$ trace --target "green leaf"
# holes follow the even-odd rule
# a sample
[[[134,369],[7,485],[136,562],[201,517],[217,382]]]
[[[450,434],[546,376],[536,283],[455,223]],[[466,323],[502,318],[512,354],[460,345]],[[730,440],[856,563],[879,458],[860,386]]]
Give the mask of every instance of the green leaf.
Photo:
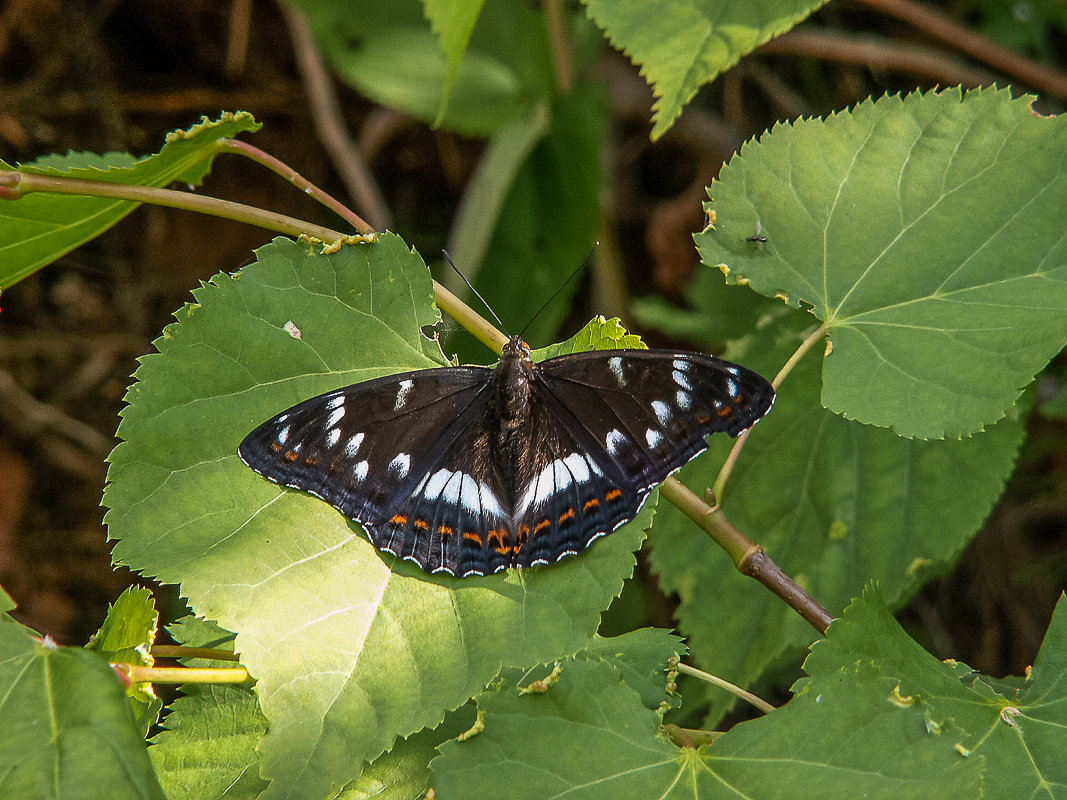
[[[683,639],[666,630],[658,628],[644,628],[614,637],[596,636],[585,649],[576,656],[586,660],[599,660],[608,662],[617,670],[626,684],[638,693],[644,707],[657,710],[662,702],[676,705],[677,697],[666,690],[666,671],[665,662],[673,656],[685,656],[687,649]]]
[[[449,250],[455,261],[473,283],[485,258],[507,197],[514,185],[518,172],[538,143],[543,139],[549,128],[550,114],[547,104],[532,104],[522,117],[499,128],[491,137],[473,175],[465,188],[462,202],[457,212],[450,237]],[[463,296],[468,292],[465,282],[449,268],[442,276],[442,282],[453,292]]]
[[[708,189],[716,226],[696,237],[703,261],[726,268],[732,281],[745,281],[765,296],[780,294],[794,304],[806,304],[826,326],[830,346],[823,363],[822,405],[842,415],[918,438],[971,435],[1007,414],[1025,387],[1067,340],[1067,241],[1059,232],[1067,212],[1067,117],[1043,118],[1031,112],[1028,99],[1012,100],[1007,90],[948,91],[866,101],[851,112],[779,126],[759,142],[746,145]],[[745,240],[756,230],[769,239],[761,247]]]
[[[151,768],[142,736],[120,682],[103,657],[80,648],[58,647],[49,640],[37,641],[20,624],[0,624],[0,762],[0,796],[22,800],[71,800],[107,798],[118,800],[166,800]]]
[[[506,326],[518,328],[526,324],[536,309],[558,289],[582,262],[594,242],[598,216],[598,194],[602,177],[600,163],[606,124],[606,104],[599,87],[583,85],[567,96],[559,98],[552,105],[550,128],[520,168],[501,207],[489,246],[480,265],[458,262]],[[536,319],[523,336],[533,343],[551,341],[568,309],[568,300],[578,288],[573,281]],[[456,339],[462,361],[472,359],[477,351],[462,348],[462,339]]]
[[[424,337],[421,329],[438,321],[430,279],[422,261],[397,237],[388,234],[327,256],[314,255],[309,246],[280,239],[257,252],[257,261],[234,276],[217,275],[155,343],[160,352],[143,358],[128,396],[104,499],[116,560],[167,582],[179,582],[196,612],[233,631],[270,727],[259,748],[264,776],[273,780],[267,796],[317,797],[341,787],[400,736],[434,724],[481,689],[505,665],[529,665],[578,650],[594,635],[600,612],[620,590],[653,512],[647,507],[640,517],[576,558],[548,568],[461,579],[429,574],[374,549],[359,527],[316,498],[272,485],[243,465],[235,452],[240,441],[256,424],[300,400],[337,387],[381,375],[446,363],[437,345]],[[285,329],[293,322],[300,338]]]
[[[424,0],[425,13],[434,31],[440,38],[446,61],[444,83],[441,103],[434,125],[440,125],[445,117],[451,92],[454,87],[460,65],[484,2],[484,0],[468,0],[461,2],[438,0]]]
[[[344,81],[372,100],[420,119],[469,136],[488,135],[525,114],[531,102],[540,102],[551,85],[551,64],[542,19],[532,7],[516,2],[490,4],[479,16],[471,6],[430,4],[425,10],[440,27],[440,39],[424,16],[424,5],[416,0],[398,0],[388,3],[365,0],[338,3],[333,0],[298,0],[290,4],[304,12],[319,46]],[[463,48],[464,31],[474,17],[478,25]],[[457,16],[445,25],[445,7]]]
[[[100,629],[90,640],[85,649],[98,651],[110,663],[121,663],[137,666],[152,666],[154,662],[150,649],[156,640],[158,616],[150,590],[131,586],[125,590],[109,608],[106,618]],[[142,736],[146,736],[150,727],[157,721],[162,702],[156,695],[152,684],[147,682],[134,682],[125,690],[141,728]]]
[[[899,438],[890,431],[845,420],[821,407],[818,400],[819,354],[809,352],[781,386],[773,410],[753,429],[721,501],[729,519],[765,548],[778,565],[833,614],[872,579],[879,580],[894,608],[906,601],[929,576],[944,573],[984,521],[1012,469],[1025,430],[1017,415],[998,423],[982,434],[960,441],[924,441]],[[751,579],[739,575],[727,556],[674,507],[663,504],[650,539],[650,559],[664,589],[680,594],[679,622],[698,667],[748,687],[785,653],[795,653],[814,638],[814,631],[789,608]],[[709,452],[683,469],[678,478],[696,490],[713,484],[731,442],[712,441]],[[770,375],[800,338],[752,349],[742,362]],[[804,323],[805,315],[792,311],[792,320],[779,320],[777,330]],[[733,703],[733,698],[715,690],[717,701]]]
[[[479,707],[485,714],[485,730],[465,741],[448,741],[439,748],[441,755],[431,763],[435,791],[440,799],[499,795],[503,786],[510,798],[587,797],[661,797],[684,760],[678,748],[656,735],[660,716],[645,704],[641,692],[647,685],[646,675],[663,670],[669,657],[677,650],[677,640],[662,631],[641,631],[597,642],[596,651],[563,663],[559,680],[543,693],[521,694],[517,687],[540,675],[509,673],[478,698]],[[639,691],[631,686],[628,677],[638,675]],[[627,664],[625,673],[616,667],[616,663]]]
[[[0,290],[5,289],[111,227],[140,205],[131,201],[48,193],[31,193],[17,200],[0,202]],[[161,187],[173,182],[195,186],[200,184],[210,168],[221,141],[243,132],[259,130],[260,125],[246,112],[224,113],[215,122],[206,119],[186,131],[173,131],[158,154],[137,159],[125,153],[49,155],[32,163],[18,165],[19,172],[137,185]],[[0,169],[13,169],[1,160]]]
[[[337,800],[424,800],[431,783],[430,761],[437,755],[439,745],[460,735],[471,727],[475,720],[474,708],[468,704],[447,715],[444,722],[435,728],[421,731],[404,740],[398,740],[392,749],[379,757],[365,769],[358,779],[346,786],[337,796]]]
[[[651,137],[654,141],[669,129],[699,88],[738,62],[740,58],[768,40],[789,30],[823,4],[827,0],[684,0],[680,2],[636,0],[586,0],[587,11],[615,46],[627,54],[651,84],[656,98],[653,108],[654,123]]]
[[[860,659],[870,659],[880,672],[895,684],[897,696],[906,699],[915,710],[921,712],[929,729],[937,731],[949,749],[957,745],[972,760],[985,759],[985,797],[1060,797],[1067,793],[1067,765],[1062,757],[1067,714],[1067,607],[1062,594],[1039,654],[1023,690],[1007,698],[993,690],[986,681],[963,664],[953,661],[941,662],[928,654],[900,628],[875,590],[867,589],[828,630],[827,641],[814,646],[804,668],[812,674],[825,673]],[[821,688],[814,680],[803,689],[809,696]]]
[[[172,703],[163,724],[164,730],[153,739],[149,754],[161,784],[169,800],[256,799],[268,784],[259,775],[259,759],[255,748],[267,728],[267,722],[259,708],[255,694],[248,687],[228,685],[187,684],[182,687],[183,695]],[[190,647],[207,647],[232,651],[234,635],[209,622],[187,616],[167,628],[177,643]],[[233,667],[232,662],[188,658],[183,664],[189,667]]]
[[[1031,796],[1027,794],[982,795],[983,766],[990,762],[981,756],[963,757],[953,747],[963,729],[951,719],[940,720],[938,732],[931,731],[931,718],[920,705],[896,701],[896,677],[883,675],[862,653],[844,652],[849,658],[827,659],[813,665],[807,685],[788,705],[760,719],[739,725],[707,747],[679,748],[658,733],[658,719],[608,661],[571,661],[564,663],[559,681],[542,695],[518,695],[511,682],[501,681],[478,699],[485,712],[483,732],[464,742],[448,742],[440,748],[442,755],[432,763],[437,798],[496,796],[505,785],[511,798],[603,798],[636,797],[683,798],[789,798],[815,796],[829,800],[863,798],[934,800],[938,798]],[[914,645],[894,640],[882,645],[880,651],[906,652]],[[952,675],[952,669],[923,654],[944,675]],[[830,641],[841,627],[860,624],[847,620],[831,628]],[[624,650],[626,637],[619,637],[617,648]]]

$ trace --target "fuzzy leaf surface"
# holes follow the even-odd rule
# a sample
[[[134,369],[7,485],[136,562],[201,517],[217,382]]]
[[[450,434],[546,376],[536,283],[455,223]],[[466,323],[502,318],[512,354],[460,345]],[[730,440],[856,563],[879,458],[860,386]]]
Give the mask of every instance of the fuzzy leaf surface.
[[[807,306],[826,325],[829,348],[823,362],[821,403],[838,414],[915,438],[959,437],[974,434],[1007,414],[1031,379],[1067,342],[1067,241],[1061,225],[1067,214],[1067,117],[1044,118],[1033,113],[1026,98],[1014,99],[1003,90],[948,91],[886,97],[828,117],[780,125],[759,141],[746,144],[708,189],[716,225],[696,237],[703,261],[727,269],[731,281],[745,280],[760,293]],[[763,243],[746,241],[756,233],[768,239]]]
[[[15,201],[0,201],[0,290],[5,289],[111,227],[140,205],[131,201],[49,193],[30,193]],[[162,187],[174,182],[195,186],[199,185],[209,170],[221,140],[261,127],[249,113],[223,114],[218,120],[208,121],[206,117],[188,130],[171,132],[159,153],[141,158],[117,152],[100,155],[88,152],[46,156],[32,163],[18,165],[19,172],[146,186]],[[0,169],[14,169],[1,161]]]
[[[350,245],[331,255],[319,256],[306,245],[280,239],[257,252],[257,261],[234,276],[221,275],[194,292],[195,299],[155,343],[160,352],[143,358],[128,396],[105,495],[109,533],[117,541],[114,558],[167,582],[179,582],[196,612],[235,632],[243,663],[257,680],[256,691],[270,727],[259,747],[269,797],[319,797],[344,786],[399,736],[432,726],[478,691],[504,666],[536,663],[581,649],[596,630],[600,612],[621,589],[652,514],[651,509],[582,555],[549,568],[464,579],[429,574],[375,550],[359,527],[316,498],[271,484],[243,465],[235,450],[254,425],[309,396],[377,376],[446,363],[438,346],[421,331],[439,320],[426,267],[397,236],[381,235],[376,244]]]

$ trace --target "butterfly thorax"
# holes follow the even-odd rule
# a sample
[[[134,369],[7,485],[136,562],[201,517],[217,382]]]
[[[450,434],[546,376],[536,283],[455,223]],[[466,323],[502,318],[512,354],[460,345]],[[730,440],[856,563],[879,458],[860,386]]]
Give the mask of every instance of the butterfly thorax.
[[[503,349],[501,359],[494,372],[493,383],[492,416],[495,424],[491,428],[496,440],[493,452],[499,474],[508,490],[513,491],[519,482],[521,465],[528,456],[530,420],[532,409],[532,383],[534,379],[534,367],[528,346],[517,336],[511,338]]]

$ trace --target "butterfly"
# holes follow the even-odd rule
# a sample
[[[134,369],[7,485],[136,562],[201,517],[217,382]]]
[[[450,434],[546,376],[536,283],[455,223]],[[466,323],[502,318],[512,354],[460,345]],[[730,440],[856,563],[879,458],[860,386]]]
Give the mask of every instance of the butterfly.
[[[358,383],[303,401],[256,427],[239,445],[240,459],[268,480],[318,497],[361,524],[375,547],[416,564],[424,570],[461,577],[492,574],[506,568],[546,565],[579,553],[635,517],[656,485],[708,447],[704,437],[721,431],[734,436],[754,425],[771,407],[776,393],[763,377],[743,367],[705,354],[664,350],[608,350],[567,354],[535,363],[525,342],[517,335],[507,342],[497,367],[457,366],[417,370]]]

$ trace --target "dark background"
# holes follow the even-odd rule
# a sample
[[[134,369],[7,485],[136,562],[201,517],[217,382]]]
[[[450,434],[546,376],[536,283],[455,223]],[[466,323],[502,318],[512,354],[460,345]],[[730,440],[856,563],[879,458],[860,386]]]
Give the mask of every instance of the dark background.
[[[102,236],[10,289],[0,302],[0,582],[19,605],[19,619],[66,644],[83,644],[102,620],[107,606],[137,576],[112,568],[99,502],[125,390],[137,361],[198,282],[247,263],[272,234],[236,223],[162,208],[143,207]],[[343,201],[348,199],[312,124],[313,115],[282,14],[272,2],[14,0],[0,4],[0,157],[10,164],[68,150],[156,152],[167,132],[225,110],[250,110],[264,127],[252,140]],[[1010,83],[1019,91],[1040,91],[1042,113],[1061,112],[1065,95],[1038,84],[1039,73],[1007,75],[924,33],[909,19],[844,0],[825,7],[796,31],[747,57],[703,91],[671,132],[655,145],[648,140],[651,93],[626,59],[606,49],[595,69],[611,97],[610,196],[626,284],[605,309],[604,292],[581,291],[571,319],[580,323],[594,313],[627,313],[627,298],[655,293],[676,301],[698,262],[690,235],[702,227],[704,189],[733,150],[780,119],[831,113],[874,95],[936,85]],[[1063,390],[1065,362],[1062,354],[1042,378],[1023,456],[1001,502],[951,575],[928,585],[900,615],[915,635],[940,657],[954,657],[991,674],[1021,673],[1033,659],[1067,573],[1067,425],[1040,405]],[[381,188],[398,232],[427,256],[443,247],[457,205],[483,143],[438,131],[371,103],[337,83],[345,120]],[[948,15],[962,28],[1012,50],[1067,82],[1067,8],[1061,0],[1025,3],[969,1],[924,4]],[[301,193],[249,161],[221,156],[201,191],[333,226],[339,225]],[[671,605],[642,564],[637,573],[649,622],[670,627]],[[183,604],[171,587],[158,592],[165,618],[174,619]]]

